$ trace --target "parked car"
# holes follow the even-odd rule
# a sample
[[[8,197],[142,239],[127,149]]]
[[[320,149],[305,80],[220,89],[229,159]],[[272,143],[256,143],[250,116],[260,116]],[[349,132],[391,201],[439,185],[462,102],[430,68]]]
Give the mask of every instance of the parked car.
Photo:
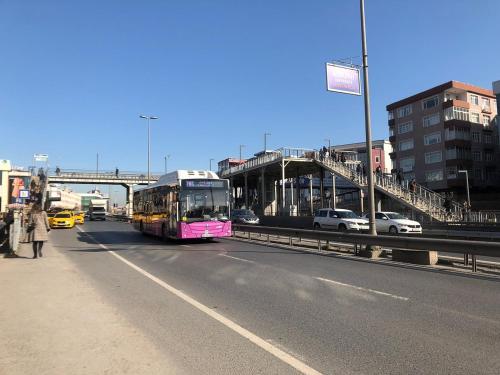
[[[367,230],[369,229],[368,220],[360,217],[350,210],[344,209],[338,209],[326,208],[317,210],[314,218],[313,229],[336,229],[340,231],[345,231],[349,230],[356,231]]]
[[[414,220],[410,220],[402,214],[395,212],[376,212],[375,215],[377,232],[387,232],[393,234],[403,233],[410,234],[422,234],[422,227],[420,223]],[[365,217],[368,218],[369,214],[366,214]]]
[[[231,213],[231,220],[233,223],[248,224],[259,224],[259,219],[252,210],[246,209],[234,209]]]

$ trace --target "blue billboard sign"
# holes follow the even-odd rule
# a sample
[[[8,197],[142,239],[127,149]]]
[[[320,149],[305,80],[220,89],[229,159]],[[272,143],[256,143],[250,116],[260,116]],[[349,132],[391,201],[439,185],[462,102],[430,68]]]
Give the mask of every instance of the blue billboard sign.
[[[329,63],[326,64],[327,82],[327,90],[330,91],[343,93],[355,95],[361,95],[360,76],[360,72],[359,68],[340,65]]]

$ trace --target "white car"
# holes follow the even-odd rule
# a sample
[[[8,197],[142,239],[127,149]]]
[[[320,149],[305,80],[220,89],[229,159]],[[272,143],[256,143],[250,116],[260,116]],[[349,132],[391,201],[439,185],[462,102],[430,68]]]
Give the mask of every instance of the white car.
[[[368,220],[358,217],[353,211],[344,209],[336,209],[326,208],[317,210],[314,218],[313,229],[335,229],[342,231],[350,230],[354,231],[369,230]]]
[[[410,220],[404,216],[398,213],[394,212],[375,212],[376,226],[377,232],[387,232],[392,234],[396,234],[400,233],[405,234],[422,234],[422,227],[420,223],[416,221]],[[368,218],[369,214],[365,214],[365,218]]]

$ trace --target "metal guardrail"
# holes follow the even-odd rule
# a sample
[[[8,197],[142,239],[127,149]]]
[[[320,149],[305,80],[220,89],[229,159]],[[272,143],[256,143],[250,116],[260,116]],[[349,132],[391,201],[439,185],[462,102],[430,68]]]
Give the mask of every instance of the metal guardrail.
[[[463,254],[479,255],[493,257],[500,257],[500,243],[496,242],[447,239],[436,238],[392,236],[386,235],[376,235],[341,232],[336,232],[298,229],[243,225],[233,224],[233,231],[274,235],[320,241],[330,241],[351,244],[361,246],[371,245],[372,246],[379,246],[396,249],[409,250],[440,251]]]

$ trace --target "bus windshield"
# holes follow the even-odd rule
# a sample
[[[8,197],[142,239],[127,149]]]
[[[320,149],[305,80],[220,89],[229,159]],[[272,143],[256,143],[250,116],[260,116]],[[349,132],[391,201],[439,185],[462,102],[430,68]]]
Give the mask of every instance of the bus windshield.
[[[229,200],[228,191],[225,189],[185,189],[181,190],[180,195],[181,216],[183,220],[189,222],[219,220],[224,221],[229,220]]]

